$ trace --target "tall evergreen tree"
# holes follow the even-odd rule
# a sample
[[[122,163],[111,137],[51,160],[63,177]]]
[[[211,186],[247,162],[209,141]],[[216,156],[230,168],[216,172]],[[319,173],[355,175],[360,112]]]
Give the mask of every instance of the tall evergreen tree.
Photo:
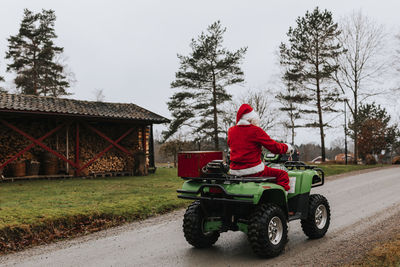
[[[289,39],[288,48],[292,57],[292,70],[287,73],[298,73],[297,81],[301,82],[303,93],[308,96],[308,109],[303,109],[302,113],[315,114],[316,118],[305,126],[319,128],[321,141],[321,152],[322,160],[325,161],[325,138],[324,129],[327,125],[323,119],[323,114],[327,112],[335,112],[334,105],[339,96],[338,90],[331,86],[332,74],[336,71],[338,67],[334,60],[344,52],[337,39],[340,32],[338,29],[338,24],[333,21],[332,13],[326,10],[322,11],[317,7],[311,12],[307,11],[304,17],[298,17],[296,21],[296,28],[290,27],[287,35]]]
[[[285,44],[282,43],[279,48],[279,62],[282,70],[281,77],[284,86],[283,90],[276,95],[276,99],[280,102],[282,106],[278,109],[287,113],[288,120],[283,122],[285,127],[290,130],[291,134],[291,144],[294,145],[295,143],[295,129],[304,126],[297,123],[301,116],[302,112],[301,105],[311,100],[306,94],[302,93],[301,89],[301,77],[300,68],[295,65],[299,62],[294,61],[290,51]]]
[[[222,113],[218,106],[231,98],[231,95],[227,93],[226,88],[231,85],[240,83],[244,81],[244,75],[240,65],[247,48],[241,48],[233,52],[227,50],[223,45],[223,35],[226,30],[218,20],[208,27],[206,33],[201,33],[197,40],[193,39],[190,46],[192,50],[188,56],[178,55],[180,62],[180,67],[178,72],[176,72],[176,79],[171,84],[171,88],[179,88],[180,90],[172,95],[168,103],[168,108],[172,113],[173,119],[168,131],[164,132],[165,139],[176,133],[180,126],[188,126],[192,129],[192,133],[200,134],[213,138],[215,149],[219,149],[219,134],[221,130],[218,123],[218,118]]]
[[[10,59],[11,63],[7,65],[7,71],[13,71],[17,74],[14,82],[23,94],[53,96],[68,95],[67,88],[70,86],[64,73],[64,67],[55,61],[55,57],[63,52],[63,48],[55,45],[54,40],[57,36],[54,29],[56,17],[54,10],[42,10],[42,12],[36,14],[25,8],[23,17],[18,34],[12,36],[8,39],[9,43],[8,51],[6,53],[6,59]]]

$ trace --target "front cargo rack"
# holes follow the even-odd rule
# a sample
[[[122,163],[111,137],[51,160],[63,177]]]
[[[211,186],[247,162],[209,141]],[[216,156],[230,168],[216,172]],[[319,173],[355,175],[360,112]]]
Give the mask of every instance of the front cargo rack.
[[[312,184],[312,188],[324,185],[325,178],[325,174],[323,170],[314,165],[307,165],[306,163],[299,161],[287,161],[289,162],[285,162],[284,166],[289,170],[313,170],[319,173],[321,175],[319,176],[313,177]]]

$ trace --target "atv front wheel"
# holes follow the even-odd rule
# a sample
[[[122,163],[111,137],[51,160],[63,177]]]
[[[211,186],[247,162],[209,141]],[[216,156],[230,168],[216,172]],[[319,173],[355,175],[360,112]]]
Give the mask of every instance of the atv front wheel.
[[[195,201],[188,207],[185,213],[183,223],[183,230],[185,238],[189,244],[197,248],[204,248],[211,247],[218,239],[220,235],[217,231],[208,232],[204,232],[205,217],[200,205],[200,201]]]
[[[287,242],[287,221],[283,211],[276,205],[269,203],[263,204],[256,208],[256,209],[250,217],[248,228],[248,238],[251,246],[255,254],[262,257],[274,257],[280,254]]]
[[[330,208],[329,204],[327,200],[324,196],[317,194],[313,195],[310,195],[309,200],[309,209],[308,214],[306,219],[301,220],[301,225],[304,233],[311,239],[315,239],[323,237],[326,233],[329,227],[330,221]]]

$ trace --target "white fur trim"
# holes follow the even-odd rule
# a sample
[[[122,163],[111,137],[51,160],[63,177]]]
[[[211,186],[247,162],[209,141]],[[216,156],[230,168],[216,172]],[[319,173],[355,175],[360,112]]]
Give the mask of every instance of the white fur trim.
[[[256,126],[259,126],[259,117],[257,113],[253,110],[252,111],[243,115],[242,116],[240,120],[238,121],[237,125],[248,125],[252,124]]]
[[[288,147],[286,154],[293,154],[294,153],[294,149],[292,145],[288,144],[286,144]]]
[[[232,175],[240,176],[244,176],[258,173],[264,170],[265,167],[264,163],[261,162],[260,164],[249,168],[237,170],[234,170],[232,169],[228,172]]]
[[[253,110],[252,111],[243,115],[242,114],[241,120],[251,121],[251,119],[258,118],[258,117],[257,113]]]
[[[240,119],[237,124],[238,125],[250,125],[250,122],[246,120],[242,119]]]

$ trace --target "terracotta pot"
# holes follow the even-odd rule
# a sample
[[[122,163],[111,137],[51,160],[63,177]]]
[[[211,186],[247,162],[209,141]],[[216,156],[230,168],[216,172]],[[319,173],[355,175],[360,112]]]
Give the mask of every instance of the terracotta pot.
[[[10,167],[12,176],[15,177],[22,177],[26,175],[26,162],[24,161],[16,161],[11,163],[10,162]]]

